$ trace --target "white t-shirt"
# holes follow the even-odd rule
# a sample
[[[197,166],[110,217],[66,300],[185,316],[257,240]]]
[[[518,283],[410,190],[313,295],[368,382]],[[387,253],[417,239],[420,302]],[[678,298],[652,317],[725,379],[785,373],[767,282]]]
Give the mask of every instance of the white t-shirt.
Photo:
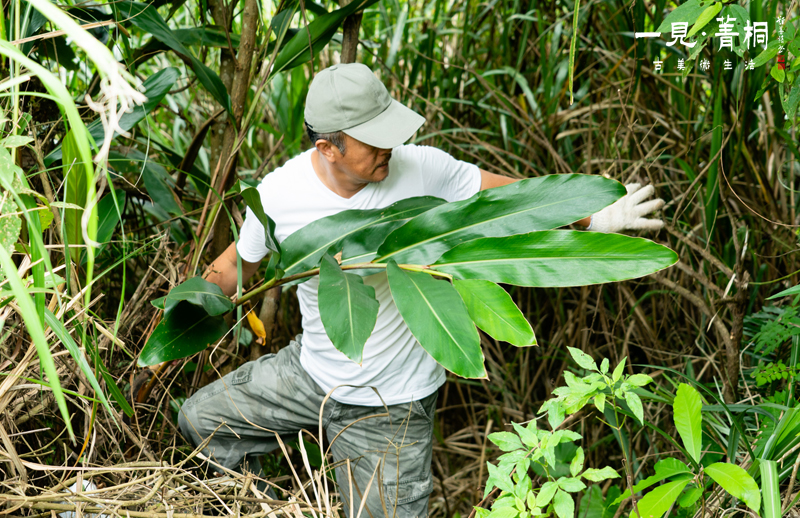
[[[386,271],[364,277],[364,283],[374,287],[376,297],[380,304],[376,325],[364,347],[362,364],[358,365],[335,348],[325,332],[318,308],[318,276],[298,285],[297,293],[302,315],[303,339],[300,359],[304,369],[327,392],[340,385],[354,385],[360,388],[340,387],[331,395],[335,400],[352,405],[379,406],[382,402],[370,387],[375,387],[388,405],[424,398],[437,390],[445,381],[445,371],[418,343],[403,320],[391,297]],[[427,146],[405,145],[393,150],[387,178],[382,182],[369,184],[350,198],[342,198],[325,186],[313,170],[311,159],[313,148],[297,156],[266,176],[258,186],[264,211],[276,222],[275,236],[280,243],[291,234],[315,220],[347,210],[384,208],[402,199],[419,196],[435,196],[451,202],[466,199],[479,191],[481,181],[479,167],[460,161],[443,151]],[[248,262],[260,262],[266,255],[263,227],[248,207],[237,248],[240,256]]]

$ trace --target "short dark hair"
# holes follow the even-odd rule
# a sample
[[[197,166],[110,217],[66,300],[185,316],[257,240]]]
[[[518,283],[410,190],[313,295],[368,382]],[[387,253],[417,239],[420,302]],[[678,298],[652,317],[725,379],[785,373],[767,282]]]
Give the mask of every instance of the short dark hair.
[[[325,140],[336,146],[344,156],[346,150],[345,137],[343,132],[339,131],[328,133],[316,133],[307,122],[304,122],[308,136],[313,146],[317,140]]]

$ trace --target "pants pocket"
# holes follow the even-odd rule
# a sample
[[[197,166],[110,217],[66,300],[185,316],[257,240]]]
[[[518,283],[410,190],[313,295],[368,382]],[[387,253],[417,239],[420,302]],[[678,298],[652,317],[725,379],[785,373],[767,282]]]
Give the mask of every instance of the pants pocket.
[[[398,482],[385,482],[383,486],[385,502],[391,516],[394,505],[401,506],[424,499],[426,500],[425,505],[427,509],[427,498],[432,491],[433,487],[432,473],[430,471],[425,475],[401,480]],[[409,514],[402,513],[398,510],[397,516],[405,516]]]
[[[438,392],[434,392],[434,393],[422,399],[412,401],[412,411],[432,424],[436,408],[436,403],[438,396]]]
[[[230,374],[229,384],[236,385],[252,381],[253,377],[253,371],[256,363],[255,361],[251,361],[240,367],[231,373]],[[268,358],[275,355],[264,355]]]

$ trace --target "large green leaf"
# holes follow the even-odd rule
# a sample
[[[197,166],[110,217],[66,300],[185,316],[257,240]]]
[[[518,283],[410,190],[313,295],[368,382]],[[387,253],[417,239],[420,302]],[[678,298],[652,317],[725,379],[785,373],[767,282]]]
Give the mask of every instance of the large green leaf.
[[[394,261],[390,261],[387,267],[388,280],[391,292],[398,310],[411,331],[421,345],[434,359],[451,372],[466,378],[486,378],[483,353],[480,346],[480,337],[459,294],[449,282],[432,278],[429,274],[402,270]]]
[[[264,211],[260,194],[256,188],[252,187],[248,187],[240,183],[240,192],[247,205],[253,212],[264,228],[265,238],[265,246],[270,250],[274,252],[280,253],[280,246],[274,234],[275,228],[275,223]]]
[[[685,447],[696,463],[700,461],[702,445],[702,404],[700,394],[694,388],[687,384],[681,383],[678,388],[673,407],[675,425]]]
[[[469,199],[448,204],[429,211],[423,216],[417,217],[390,234],[378,250],[379,262],[386,262],[390,257],[399,263],[420,264],[430,264],[451,248],[464,242],[479,238],[505,236],[541,230],[547,230],[567,225],[591,215],[620,198],[626,193],[625,188],[618,182],[601,177],[576,174],[551,175],[523,180],[504,186],[481,191]]]
[[[715,18],[722,8],[722,2],[716,2],[703,10],[698,17],[688,34],[688,37],[692,37],[707,25],[711,20]]]
[[[690,480],[685,480],[673,481],[658,487],[644,496],[637,504],[639,515],[645,518],[661,518],[675,502]],[[636,517],[638,513],[632,512],[630,517]]]
[[[800,294],[800,285],[796,285],[790,288],[789,288],[767,298],[767,300],[771,300],[787,296]]]
[[[114,8],[118,10],[120,18],[128,20],[141,30],[159,40],[176,52],[188,58],[192,68],[201,83],[229,114],[233,115],[230,97],[220,77],[212,70],[200,61],[175,35],[171,29],[152,5],[136,2],[121,2],[114,4]]]
[[[758,486],[753,478],[742,468],[734,464],[724,463],[715,463],[705,468],[705,473],[709,476],[726,491],[733,496],[745,502],[754,512],[759,512],[761,503],[761,496]]]
[[[326,332],[336,348],[357,363],[361,364],[364,346],[376,324],[379,307],[374,288],[363,283],[363,279],[357,275],[343,272],[336,261],[327,253],[321,260],[318,293],[320,316]]]
[[[200,277],[193,277],[172,289],[166,296],[152,301],[153,305],[168,312],[181,301],[185,301],[196,306],[202,307],[211,316],[223,315],[233,310],[235,306],[228,297],[226,297],[219,286]]]
[[[75,142],[74,132],[69,131],[62,141],[62,150],[63,154],[62,169],[66,185],[64,202],[82,208],[64,208],[63,219],[63,230],[66,240],[71,247],[70,254],[74,261],[79,261],[82,249],[78,245],[84,244],[81,222],[83,214],[83,208],[86,204],[88,187],[87,182],[86,171],[81,165],[80,155]]]
[[[688,23],[689,26],[693,25],[705,8],[701,0],[687,0],[671,11],[667,17],[663,21],[657,29],[657,32],[664,33],[670,33],[673,23],[679,23],[683,22]]]
[[[215,47],[227,49],[229,46],[228,36],[231,44],[235,50],[239,48],[241,36],[238,34],[231,32],[227,35],[225,29],[218,26],[206,26],[187,29],[181,29],[173,30],[172,34],[176,40],[180,41],[183,45]]]
[[[760,460],[761,490],[764,502],[764,518],[781,518],[781,506],[779,480],[777,468],[777,461],[773,460]]]
[[[140,354],[138,365],[143,367],[190,356],[205,349],[209,344],[224,336],[228,329],[223,316],[211,316],[201,307],[184,301],[177,304],[164,313],[163,318],[151,335]]]
[[[674,458],[667,457],[656,463],[654,467],[655,474],[642,480],[632,488],[635,494],[657,483],[669,478],[691,479],[693,476],[692,472],[687,465]],[[631,495],[630,490],[627,490],[613,501],[612,505],[620,503]]]
[[[125,113],[120,117],[119,126],[126,131],[131,129],[142,120],[145,116],[156,108],[164,97],[170,90],[180,76],[180,71],[175,68],[169,67],[161,70],[149,77],[142,85],[141,89],[148,98],[142,105],[136,105],[130,113]],[[104,128],[99,118],[88,125],[87,129],[92,138],[97,142],[102,142],[104,138]],[[45,164],[49,166],[54,162],[62,158],[62,146],[60,145],[44,158]]]
[[[103,197],[98,204],[98,228],[96,240],[102,244],[107,243],[112,237],[115,227],[119,223],[121,213],[125,205],[126,194],[122,189],[114,192],[117,202],[120,206],[115,205],[114,196],[110,193]]]
[[[524,346],[537,345],[534,332],[529,323],[505,289],[492,282],[488,281],[475,279],[476,280],[455,280],[453,284],[463,300],[472,319],[478,327],[497,340],[505,341],[517,346]]]
[[[228,49],[230,44],[235,50],[239,47],[241,39],[240,35],[235,33],[229,32],[227,36],[223,28],[207,25],[204,27],[199,27],[187,29],[176,29],[172,31],[173,37],[186,47],[215,47],[224,49]],[[135,60],[138,67],[146,62],[159,56],[160,53],[170,51],[170,46],[155,38],[152,38],[143,46],[138,49],[135,54]],[[228,36],[231,38],[229,43]]]
[[[645,239],[615,234],[561,230],[554,230],[504,237],[476,239],[460,245],[445,253],[432,265],[435,270],[451,274],[460,279],[484,279],[499,283],[538,287],[554,287],[577,286],[620,281],[650,274],[674,264],[677,260],[677,254],[668,248]]]
[[[391,225],[401,225],[416,216],[444,203],[442,199],[431,197],[415,197],[399,201],[385,208],[368,210],[347,210],[315,221],[293,233],[281,243],[282,255],[279,267],[289,275],[302,272],[315,267],[324,253],[333,247],[340,246],[353,251],[343,257],[347,259],[363,253],[364,249],[377,242],[379,244],[394,227]]]
[[[347,16],[374,4],[378,0],[354,0],[342,8],[316,18],[304,28],[296,33],[283,47],[277,56],[270,75],[298,66],[310,60],[309,44],[311,40],[313,53],[317,53],[328,43]]]
[[[164,167],[146,158],[144,154],[136,150],[131,150],[131,154],[135,154],[141,157],[143,161],[141,169],[141,173],[147,192],[152,199],[155,205],[163,209],[172,215],[179,216],[183,214],[182,208],[168,183],[169,174]]]
[[[575,514],[574,509],[574,502],[573,497],[561,489],[558,489],[553,498],[553,507],[558,518],[574,518]]]

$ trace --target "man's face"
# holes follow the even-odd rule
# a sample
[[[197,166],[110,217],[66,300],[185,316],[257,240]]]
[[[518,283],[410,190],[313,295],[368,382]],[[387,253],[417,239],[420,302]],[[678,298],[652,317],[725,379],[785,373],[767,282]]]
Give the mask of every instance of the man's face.
[[[344,156],[337,152],[336,165],[340,172],[346,175],[355,183],[374,183],[383,181],[388,176],[389,168],[389,161],[391,157],[391,149],[383,149],[374,147],[359,141],[345,134],[346,144]]]

